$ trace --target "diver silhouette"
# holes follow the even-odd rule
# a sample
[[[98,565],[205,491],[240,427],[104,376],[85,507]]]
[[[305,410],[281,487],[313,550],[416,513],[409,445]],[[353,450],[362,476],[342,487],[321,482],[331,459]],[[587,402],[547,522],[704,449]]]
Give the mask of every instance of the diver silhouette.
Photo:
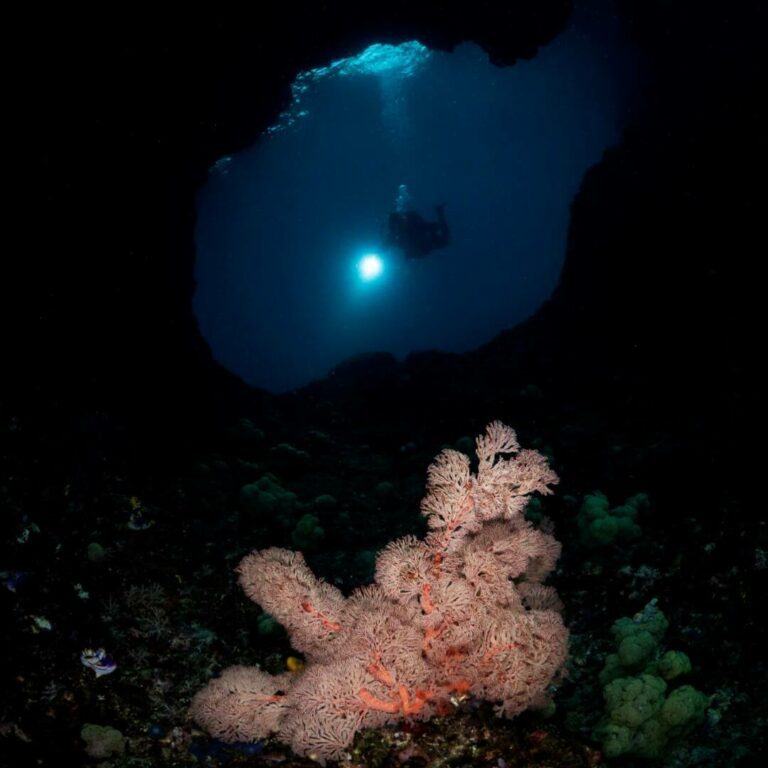
[[[393,212],[389,214],[387,241],[388,245],[393,246],[401,250],[406,259],[420,259],[426,257],[431,251],[446,247],[450,242],[450,233],[444,211],[445,204],[436,205],[437,221],[428,221],[415,211]]]

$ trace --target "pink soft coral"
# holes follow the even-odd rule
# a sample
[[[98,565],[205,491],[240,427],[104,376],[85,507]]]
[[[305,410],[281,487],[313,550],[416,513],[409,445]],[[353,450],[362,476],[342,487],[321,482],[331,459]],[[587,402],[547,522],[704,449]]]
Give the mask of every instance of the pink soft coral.
[[[513,429],[494,421],[477,440],[478,472],[473,475],[467,455],[445,449],[428,469],[427,492],[421,507],[431,530],[424,541],[410,535],[392,542],[378,555],[375,582],[345,598],[339,590],[313,576],[300,553],[274,548],[251,553],[238,565],[239,579],[247,595],[280,621],[290,633],[292,645],[306,655],[307,665],[299,677],[271,676],[251,667],[232,666],[194,697],[191,715],[213,735],[226,741],[256,740],[273,733],[289,743],[298,754],[337,759],[351,743],[357,730],[403,719],[424,719],[449,710],[452,697],[467,694],[497,703],[497,712],[509,718],[532,706],[545,704],[547,688],[565,663],[568,634],[560,615],[561,604],[554,589],[541,583],[554,567],[561,547],[550,534],[534,528],[522,515],[531,493],[547,494],[558,479],[538,452],[520,449]]]

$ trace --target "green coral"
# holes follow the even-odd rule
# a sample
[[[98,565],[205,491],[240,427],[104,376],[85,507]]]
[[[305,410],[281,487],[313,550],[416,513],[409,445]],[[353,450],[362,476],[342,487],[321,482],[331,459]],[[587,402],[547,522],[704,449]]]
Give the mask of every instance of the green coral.
[[[655,653],[662,638],[668,627],[668,620],[652,601],[642,611],[631,618],[627,617],[621,618],[614,622],[611,631],[617,646],[615,653],[608,655],[604,668],[600,674],[600,681],[604,686],[617,678],[638,672],[645,666]]]
[[[126,739],[120,731],[114,728],[90,723],[85,723],[80,732],[80,737],[85,743],[85,751],[88,756],[94,759],[104,759],[116,755],[124,755]]]
[[[374,578],[375,570],[376,552],[371,550],[363,550],[356,553],[354,557],[354,565],[355,571],[363,582],[369,581]]]
[[[255,482],[242,487],[240,493],[240,501],[243,509],[257,517],[283,517],[292,515],[296,509],[297,499],[296,495],[281,486],[273,475],[267,474]]]
[[[316,497],[313,503],[316,510],[326,512],[326,513],[334,511],[338,505],[337,499],[332,494],[321,494]]]
[[[263,636],[267,636],[279,634],[283,631],[282,627],[272,615],[264,611],[259,617],[257,621],[257,629],[259,634]]]
[[[90,542],[86,551],[88,560],[95,563],[105,560],[107,556],[107,552],[101,544],[97,542]]]
[[[692,667],[689,657],[684,652],[678,651],[668,651],[659,661],[656,666],[658,673],[666,680],[671,680],[676,678],[691,671]]]
[[[658,757],[670,741],[685,734],[702,721],[710,698],[688,684],[667,692],[668,682],[691,671],[691,661],[684,652],[672,650],[661,653],[660,644],[668,625],[667,619],[657,607],[654,600],[632,618],[622,618],[613,623],[612,631],[617,647],[616,652],[608,655],[599,680],[604,687],[605,714],[592,734],[600,742],[605,756],[610,758],[625,754],[648,758]]]
[[[689,685],[685,685],[673,691],[667,698],[662,706],[661,713],[661,719],[669,727],[685,727],[693,721],[701,722],[709,704],[709,699],[706,695]]]
[[[319,519],[314,515],[307,513],[297,523],[292,533],[292,541],[295,546],[303,551],[308,551],[316,548],[325,535],[324,529],[320,525]]]
[[[308,467],[311,461],[311,457],[309,453],[288,443],[281,443],[270,448],[269,453],[270,464],[278,471],[290,473],[303,471]]]
[[[635,730],[646,720],[657,713],[662,707],[667,686],[665,681],[661,678],[646,674],[634,677],[618,678],[607,685],[604,690],[604,696],[611,723]]]
[[[539,525],[544,518],[543,503],[539,497],[531,497],[529,500],[524,512],[525,518],[535,525]]]
[[[597,548],[638,539],[642,531],[636,521],[637,514],[647,509],[649,505],[648,495],[641,493],[630,497],[621,505],[611,508],[607,496],[601,492],[596,492],[585,497],[580,508],[577,518],[582,543],[591,548]]]

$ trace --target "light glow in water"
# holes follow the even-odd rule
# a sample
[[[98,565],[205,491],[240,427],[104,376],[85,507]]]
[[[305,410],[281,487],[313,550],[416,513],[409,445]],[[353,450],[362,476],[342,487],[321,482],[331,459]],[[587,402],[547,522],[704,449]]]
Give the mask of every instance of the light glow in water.
[[[295,125],[298,120],[309,115],[309,111],[304,108],[304,98],[315,83],[331,77],[374,76],[378,78],[383,100],[383,110],[385,114],[396,113],[400,96],[398,84],[403,80],[413,77],[425,62],[429,60],[433,52],[416,40],[397,45],[376,43],[369,46],[357,55],[333,61],[329,65],[301,72],[291,85],[292,102],[288,110],[281,114],[277,123],[266,130],[269,135],[275,134]]]
[[[362,257],[358,263],[358,272],[360,279],[364,282],[369,282],[376,279],[382,275],[384,268],[382,259],[376,254],[371,253]]]

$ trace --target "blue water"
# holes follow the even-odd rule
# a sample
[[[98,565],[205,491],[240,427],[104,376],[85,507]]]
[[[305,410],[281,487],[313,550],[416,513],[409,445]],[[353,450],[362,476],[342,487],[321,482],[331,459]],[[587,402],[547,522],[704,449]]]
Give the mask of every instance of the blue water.
[[[459,352],[474,348],[531,315],[554,290],[563,263],[570,205],[585,172],[620,136],[637,84],[635,55],[610,16],[577,11],[570,28],[531,59],[501,70],[488,63],[486,54],[474,44],[463,44],[452,53],[429,51],[415,40],[401,47],[380,46],[299,76],[294,86],[295,103],[250,149],[216,163],[198,197],[195,313],[217,360],[252,384],[282,393],[325,375],[340,361],[359,352],[387,351],[401,357],[414,350],[432,349]],[[408,190],[409,207],[434,220],[433,205],[444,201],[452,238],[451,245],[415,262],[384,248],[385,226],[402,184]],[[371,253],[380,257],[381,275],[367,281],[361,278],[360,260]]]

